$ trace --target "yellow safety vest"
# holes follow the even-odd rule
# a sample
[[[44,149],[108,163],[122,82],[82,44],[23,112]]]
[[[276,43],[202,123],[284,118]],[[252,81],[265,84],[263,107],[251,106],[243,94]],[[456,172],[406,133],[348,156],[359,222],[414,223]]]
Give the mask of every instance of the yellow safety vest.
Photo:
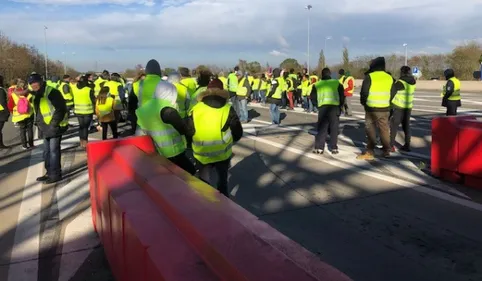
[[[59,88],[59,90],[63,96],[66,102],[67,107],[68,106],[72,106],[73,104],[73,97],[71,92],[66,93],[63,91],[64,85],[69,85],[70,88],[70,86],[69,84],[65,82],[61,82]]]
[[[288,80],[290,85],[288,85],[288,83],[285,83],[286,87],[285,85],[285,90],[289,92],[292,92],[294,89],[294,82],[292,77],[289,77],[285,80]]]
[[[231,107],[231,105],[227,103],[221,108],[214,108],[210,107],[203,102],[199,102],[193,109],[191,113],[194,122],[195,132],[192,142],[193,156],[201,163],[205,165],[208,164],[223,161],[229,159],[232,155],[233,138],[230,129],[224,132],[221,130],[227,121]]]
[[[238,87],[239,83],[238,79],[235,73],[230,73],[228,76],[227,80],[228,82],[228,91],[233,92],[237,92]]]
[[[391,89],[393,84],[393,80],[392,76],[387,73],[383,71],[376,71],[369,74],[371,81],[371,85],[370,87],[366,105],[372,108],[386,108],[390,107]]]
[[[227,90],[228,88],[227,82],[227,78],[223,76],[218,77],[218,78],[221,82],[222,80],[223,85],[223,89]]]
[[[256,78],[253,80],[252,89],[255,90],[260,90],[261,82],[262,81],[258,78]]]
[[[32,116],[33,114],[33,108],[31,103],[30,100],[32,96],[30,93],[27,97],[19,97],[17,94],[13,93],[12,93],[11,97],[13,100],[15,105],[13,109],[12,122],[16,123],[24,120]],[[17,109],[17,105],[20,99],[27,99],[29,102],[29,109],[28,113],[24,114],[20,114]],[[4,108],[0,105],[1,108],[0,109],[1,110]]]
[[[266,91],[268,88],[268,82],[264,80],[260,80],[260,88],[258,88],[262,91]]]
[[[318,107],[325,105],[340,105],[340,103],[338,91],[340,84],[339,80],[334,79],[330,79],[328,80],[321,80],[317,82],[314,86],[315,87],[317,91],[317,95]]]
[[[237,87],[236,94],[237,96],[246,97],[248,92],[248,88],[244,86],[246,79],[247,78],[242,78],[239,82],[238,86]]]
[[[111,97],[107,97],[104,104],[100,104],[98,99],[96,102],[96,106],[98,110],[99,114],[99,118],[100,116],[101,118],[107,115],[112,113],[114,109],[114,104],[115,100]]]
[[[302,96],[310,96],[312,88],[313,85],[311,85],[309,80],[306,80],[301,83]]]
[[[166,107],[172,107],[172,105],[169,101],[160,99],[152,99],[140,108],[136,110],[137,119],[137,124],[140,130],[145,134],[151,136],[159,153],[165,157],[168,158],[174,157],[182,153],[186,150],[186,144],[185,137],[180,135],[179,133],[172,125],[164,123],[160,115],[161,110]]]
[[[191,77],[184,77],[186,78],[182,78],[180,82],[184,84],[188,89],[188,90],[191,95],[195,92],[198,87],[197,80]]]
[[[284,91],[285,83],[284,79],[281,77],[277,77],[279,78],[275,78],[278,84],[277,89],[276,87],[275,93],[270,97],[276,99],[281,99],[282,97],[282,92]]]
[[[338,79],[340,83],[340,84],[344,84],[344,80],[346,76],[344,75],[343,75]]]
[[[107,81],[104,85],[104,87],[108,87],[109,89],[109,94],[113,96],[115,100],[114,110],[122,110],[123,108],[121,99],[119,95],[119,86],[123,87],[121,86],[123,85],[119,82],[115,81],[110,80],[112,81]]]
[[[101,84],[105,82],[107,82],[107,80],[102,79],[104,78],[98,77],[94,82],[94,95],[97,97],[101,89]]]
[[[190,103],[189,110],[190,112],[193,108],[198,102],[197,97],[203,92],[207,90],[207,87],[200,87],[191,95],[190,99]]]
[[[399,90],[395,96],[392,101],[392,105],[393,104],[401,108],[408,109],[409,109],[413,108],[413,104],[414,94],[416,86],[410,84],[405,81],[401,80],[397,80],[404,85],[404,90]]]
[[[151,74],[147,74],[149,75],[146,75],[145,79],[140,81],[138,91],[137,90],[136,92],[134,87],[134,92],[137,96],[138,100],[138,107],[142,106],[152,99],[157,86],[161,80],[161,77],[157,75]]]
[[[308,78],[310,79],[310,84],[311,82],[311,80],[315,79],[316,80],[315,83],[319,81],[319,77],[316,75],[312,75]]]
[[[91,88],[87,86],[86,86],[81,89],[77,87],[72,88],[74,100],[74,113],[77,114],[86,115],[95,113],[94,112],[94,108],[90,96]]]
[[[454,90],[452,94],[448,99],[449,100],[453,101],[457,101],[461,100],[461,92],[460,94],[461,88],[461,84],[460,80],[454,77],[448,79],[453,82],[454,86]],[[446,92],[446,84],[445,86],[444,84],[442,94],[441,93],[442,98],[445,94]]]
[[[355,87],[355,82],[353,77],[351,76],[350,76],[346,78],[344,82],[342,82],[342,83],[344,87],[345,90],[346,88],[347,90],[349,81],[353,81],[353,88],[351,90],[347,91],[347,93],[352,95],[354,91]]]
[[[174,83],[175,88],[176,86],[177,92],[177,97],[176,102],[178,106],[178,110],[180,115],[183,119],[187,117],[187,113],[190,107],[191,99],[188,89],[184,84],[180,83]]]
[[[40,113],[41,114],[45,124],[49,125],[51,122],[53,115],[55,111],[55,108],[50,101],[48,97],[50,94],[53,88],[47,85],[46,84],[44,96],[40,99],[39,105],[39,109]],[[63,120],[59,123],[59,127],[64,127],[68,126],[68,113],[66,113]],[[35,107],[34,110],[35,112]]]

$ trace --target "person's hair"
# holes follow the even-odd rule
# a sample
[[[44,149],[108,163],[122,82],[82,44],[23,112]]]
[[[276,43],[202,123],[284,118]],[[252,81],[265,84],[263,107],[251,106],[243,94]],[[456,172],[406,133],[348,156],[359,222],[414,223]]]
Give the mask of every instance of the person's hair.
[[[260,75],[262,76],[259,78],[263,79],[266,79],[266,75],[264,73]]]
[[[329,68],[326,68],[322,69],[322,76],[331,76],[331,72]]]
[[[137,73],[139,74],[135,77],[134,82],[136,82],[140,80],[141,80],[142,77],[146,75],[145,73],[141,72],[139,73]]]
[[[294,71],[296,71],[292,68],[289,70],[290,74],[294,74]]]
[[[285,78],[286,79],[289,75],[289,73],[287,72],[283,72],[283,78]]]
[[[198,85],[204,87],[208,85],[211,79],[212,73],[210,71],[206,70],[201,70],[198,77]]]
[[[189,69],[185,67],[180,67],[178,68],[179,74],[183,77],[188,77],[190,76]]]
[[[339,75],[345,75],[345,70],[344,69],[340,69],[338,72]]]
[[[309,74],[305,74],[304,77],[305,78],[309,79],[310,75]]]
[[[105,87],[102,87],[97,98],[99,104],[105,104],[106,100],[110,90],[109,91],[109,87],[103,86]]]
[[[16,89],[23,89],[21,90],[25,89],[26,85],[26,84],[24,80],[18,79],[16,82]]]
[[[406,75],[411,73],[411,68],[408,66],[402,66],[400,70],[400,71],[402,75]]]
[[[239,71],[239,67],[237,66],[235,66],[234,69],[234,71]]]

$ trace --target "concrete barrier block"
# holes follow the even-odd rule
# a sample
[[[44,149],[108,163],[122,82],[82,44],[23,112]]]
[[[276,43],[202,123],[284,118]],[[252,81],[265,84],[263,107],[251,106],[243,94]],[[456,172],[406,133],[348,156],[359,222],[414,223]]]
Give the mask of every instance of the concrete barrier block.
[[[458,151],[459,149],[458,162],[458,170],[460,173],[468,176],[482,178],[482,125],[480,128],[476,127],[482,124],[482,122],[478,122],[470,126],[465,126],[460,129],[459,134]]]

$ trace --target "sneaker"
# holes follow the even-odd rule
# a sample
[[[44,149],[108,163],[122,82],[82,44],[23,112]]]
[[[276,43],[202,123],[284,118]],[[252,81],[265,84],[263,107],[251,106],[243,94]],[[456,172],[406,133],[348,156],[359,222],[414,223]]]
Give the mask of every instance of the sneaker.
[[[331,153],[334,155],[339,154],[339,150],[337,149],[333,149]]]
[[[368,152],[368,151],[356,157],[358,158],[355,159],[360,160],[366,160],[370,161],[375,159],[373,152]]]
[[[390,157],[390,151],[384,151],[383,153],[383,157],[387,158]]]
[[[324,150],[320,149],[314,149],[313,152],[315,154],[320,154],[320,155],[324,153]]]
[[[30,148],[26,145],[22,145],[22,149],[24,150],[28,150]]]
[[[395,153],[396,151],[396,147],[394,146],[392,146],[390,152]]]
[[[411,152],[411,150],[409,146],[405,145],[401,147],[400,150],[406,152]]]
[[[44,174],[46,175],[37,178],[36,181],[39,182],[43,182],[48,180],[49,178],[47,174]]]

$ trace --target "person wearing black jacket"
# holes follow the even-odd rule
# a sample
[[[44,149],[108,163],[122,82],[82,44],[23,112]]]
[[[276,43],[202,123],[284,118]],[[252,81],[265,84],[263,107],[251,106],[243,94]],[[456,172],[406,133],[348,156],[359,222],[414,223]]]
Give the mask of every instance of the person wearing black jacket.
[[[78,118],[79,126],[79,134],[80,144],[81,148],[86,148],[88,141],[89,130],[91,126],[93,121],[93,117],[95,106],[95,96],[94,91],[89,85],[88,79],[86,76],[82,76],[77,84],[73,90],[74,96],[74,112]],[[78,107],[83,110],[80,112],[75,109],[79,100],[82,96],[80,95],[87,95],[88,92],[89,97],[87,97],[90,101],[92,107],[91,113],[84,112],[85,109]],[[89,89],[85,94],[82,90],[87,87]]]
[[[416,81],[411,72],[410,66],[402,66],[400,70],[401,75],[398,81],[393,84],[391,92],[392,100],[392,109],[390,121],[390,141],[392,152],[395,152],[395,141],[399,125],[402,124],[405,137],[405,144],[399,150],[409,152],[410,150],[411,133],[410,126],[410,121],[413,104],[413,94],[415,90]]]
[[[4,145],[3,136],[3,129],[6,122],[7,122],[10,115],[7,104],[8,104],[7,99],[7,92],[4,88],[4,77],[0,75],[0,149],[4,149],[8,147]]]
[[[270,91],[267,96],[266,103],[270,104],[270,115],[272,120],[272,124],[279,125],[280,123],[280,112],[279,107],[282,102],[282,96],[283,86],[280,82],[284,80],[280,77],[281,71],[279,68],[275,68],[272,73],[271,86]]]
[[[61,180],[61,141],[62,135],[67,131],[68,125],[68,115],[66,103],[61,93],[57,89],[53,88],[50,89],[50,93],[46,97],[47,84],[39,74],[34,74],[29,77],[28,82],[32,89],[32,94],[34,95],[33,104],[35,111],[35,122],[42,135],[44,142],[44,148],[43,155],[45,168],[47,173],[43,176],[37,178],[37,181],[46,183],[47,184],[54,183]],[[51,118],[50,122],[47,122],[41,111],[40,103],[46,102],[50,108]]]
[[[342,106],[343,106],[345,97],[344,94],[344,86],[337,80],[331,78],[331,72],[329,68],[324,68],[321,73],[322,75],[321,80],[314,84],[310,94],[310,98],[313,104],[317,106],[318,110],[317,135],[315,139],[315,146],[314,153],[319,154],[323,154],[325,145],[326,138],[328,133],[328,128],[330,131],[330,145],[332,150],[332,154],[339,154],[337,144],[339,129],[339,118]],[[338,95],[338,101],[331,101],[336,98],[323,91],[330,91],[331,95]],[[323,96],[323,100],[319,99]],[[331,92],[336,91],[336,94]]]
[[[447,108],[446,116],[456,116],[458,107],[461,107],[460,85],[460,81],[456,78],[453,69],[448,69],[444,71],[444,75],[447,81],[444,87],[443,93],[442,106]]]
[[[187,132],[186,136],[192,139],[196,135],[196,130],[194,118],[196,111],[201,106],[207,106],[214,109],[222,109],[228,102],[229,96],[229,92],[224,90],[222,80],[216,79],[210,82],[207,90],[201,93],[198,97],[199,102],[193,109],[190,115],[187,119]],[[207,163],[202,163],[198,156],[194,153],[196,160],[197,167],[199,168],[199,178],[210,185],[210,176],[213,169],[217,171],[218,179],[217,189],[227,197],[229,197],[228,178],[228,172],[230,165],[231,156],[226,160]],[[243,134],[243,128],[234,108],[230,106],[229,113],[226,121],[221,128],[221,132],[226,132],[230,129],[233,143],[234,143],[240,140]],[[213,124],[220,124],[219,120],[212,120]],[[195,143],[193,143],[193,150],[195,151],[194,147]]]

